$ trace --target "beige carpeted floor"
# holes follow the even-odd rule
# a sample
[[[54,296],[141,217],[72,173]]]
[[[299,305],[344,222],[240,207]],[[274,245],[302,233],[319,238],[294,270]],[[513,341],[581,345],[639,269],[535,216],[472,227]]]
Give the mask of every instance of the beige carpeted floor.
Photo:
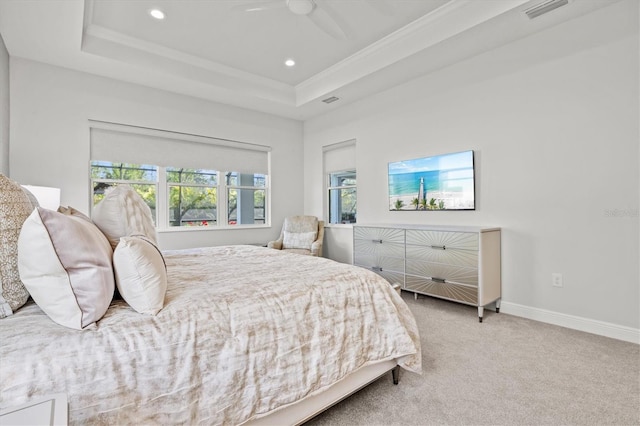
[[[412,293],[402,294],[415,316],[420,329],[423,352],[423,376],[402,371],[399,385],[393,386],[390,373],[309,422],[306,426],[340,425],[640,425],[640,345],[625,342],[485,310],[484,323],[478,323],[476,308],[427,297],[414,300]]]

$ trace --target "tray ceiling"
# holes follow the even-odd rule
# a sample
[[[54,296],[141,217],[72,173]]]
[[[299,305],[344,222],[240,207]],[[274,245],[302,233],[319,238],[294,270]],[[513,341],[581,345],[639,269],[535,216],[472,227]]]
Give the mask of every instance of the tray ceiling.
[[[533,20],[524,15],[525,10],[544,1],[517,0],[314,0],[312,14],[327,16],[346,34],[342,38],[330,35],[308,15],[296,15],[287,6],[287,0],[29,0],[0,0],[0,31],[11,56],[21,57],[192,96],[297,119],[306,119],[381,91],[411,79],[609,4],[611,0],[570,0],[569,4]],[[148,15],[152,8],[160,8],[166,15],[165,20],[155,20]],[[283,65],[286,58],[296,59],[294,68]],[[330,104],[321,101],[332,96],[340,99]]]

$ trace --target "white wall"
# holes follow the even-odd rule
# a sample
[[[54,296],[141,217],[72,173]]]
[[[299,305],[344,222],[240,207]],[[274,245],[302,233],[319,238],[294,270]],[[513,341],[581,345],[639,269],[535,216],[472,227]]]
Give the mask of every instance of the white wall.
[[[639,212],[638,1],[624,1],[449,67],[363,101],[349,105],[305,123],[305,213],[323,216],[322,145],[355,138],[357,142],[358,223],[389,223],[502,226],[503,305],[554,313],[627,327],[636,331],[640,329]],[[476,151],[476,212],[392,212],[388,211],[387,162],[471,149]],[[348,228],[334,228],[327,230],[327,253],[338,260],[351,260],[351,233]],[[551,273],[560,272],[564,277],[564,288],[551,286]]]
[[[11,73],[11,146],[10,159],[12,178],[24,184],[61,187],[62,205],[71,205],[86,213],[90,205],[89,164],[89,119],[107,121],[260,144],[271,146],[272,224],[271,229],[250,229],[227,231],[166,232],[158,235],[162,249],[244,243],[264,243],[278,236],[285,216],[301,213],[303,209],[302,126],[300,122],[153,89],[13,57],[10,59]]]
[[[9,93],[9,56],[1,35],[0,36],[0,173],[8,176],[10,172],[9,167],[9,104],[10,98]]]

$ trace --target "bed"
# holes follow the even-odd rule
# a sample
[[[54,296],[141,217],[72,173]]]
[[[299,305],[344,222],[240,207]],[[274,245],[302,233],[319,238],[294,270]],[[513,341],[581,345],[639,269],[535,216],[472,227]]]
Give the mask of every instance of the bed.
[[[69,424],[299,424],[397,366],[414,373],[421,373],[421,347],[415,320],[405,303],[387,281],[371,271],[321,258],[292,254],[257,246],[239,245],[163,252],[169,280],[163,309],[154,316],[137,313],[122,300],[113,299],[104,317],[85,330],[73,330],[55,323],[31,300],[11,316],[0,320],[0,407],[18,405],[36,397],[62,392],[67,394]]]

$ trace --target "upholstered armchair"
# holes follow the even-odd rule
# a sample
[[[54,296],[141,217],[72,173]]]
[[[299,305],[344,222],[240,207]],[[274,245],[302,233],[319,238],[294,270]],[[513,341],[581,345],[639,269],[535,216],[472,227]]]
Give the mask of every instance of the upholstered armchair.
[[[294,216],[285,218],[284,224],[279,239],[269,242],[267,247],[302,254],[321,257],[324,233],[324,222],[319,220],[314,216]]]

